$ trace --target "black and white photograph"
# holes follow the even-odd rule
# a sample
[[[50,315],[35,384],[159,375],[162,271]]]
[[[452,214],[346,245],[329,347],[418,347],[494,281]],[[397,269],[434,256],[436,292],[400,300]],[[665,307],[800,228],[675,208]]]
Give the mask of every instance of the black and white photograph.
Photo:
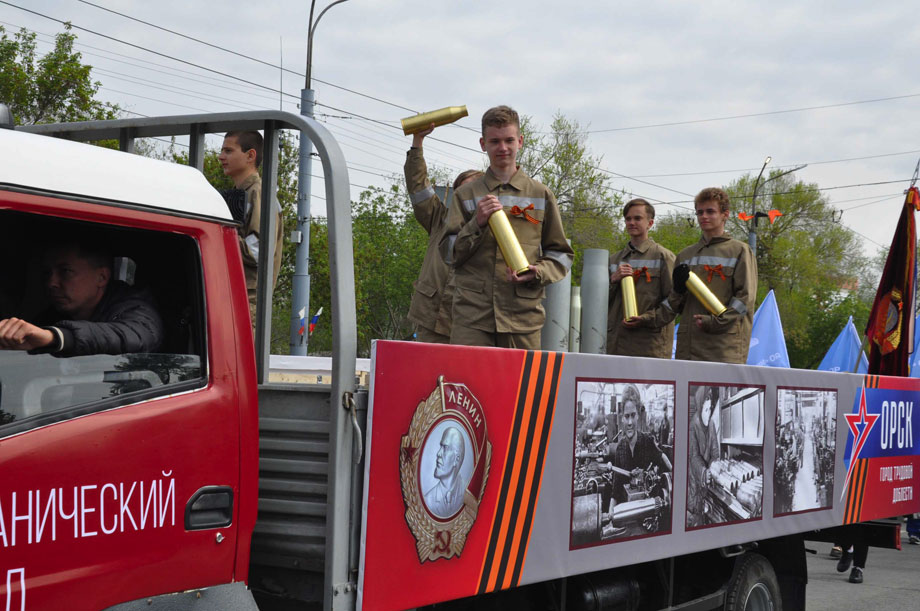
[[[779,387],[777,391],[776,454],[774,472],[774,516],[831,507],[833,498],[837,402],[836,390],[792,388]]]
[[[689,384],[689,424],[686,528],[691,529],[762,518],[763,476],[764,403],[764,388],[725,385]]]
[[[671,516],[673,469],[675,388],[673,383],[614,380],[578,380],[576,384],[576,411],[571,535],[570,548],[576,548],[668,533],[671,529]]]

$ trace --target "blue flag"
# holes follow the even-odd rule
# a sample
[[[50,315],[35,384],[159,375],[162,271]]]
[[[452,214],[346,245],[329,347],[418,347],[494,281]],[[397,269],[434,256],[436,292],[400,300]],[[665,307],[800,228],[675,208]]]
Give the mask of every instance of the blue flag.
[[[780,316],[773,290],[770,290],[754,315],[747,365],[751,365],[789,368],[790,364],[781,323]]]
[[[852,373],[856,364],[857,354],[859,359],[858,373],[868,373],[868,360],[865,353],[861,351],[861,342],[860,337],[850,316],[847,323],[829,349],[817,370],[845,372]]]

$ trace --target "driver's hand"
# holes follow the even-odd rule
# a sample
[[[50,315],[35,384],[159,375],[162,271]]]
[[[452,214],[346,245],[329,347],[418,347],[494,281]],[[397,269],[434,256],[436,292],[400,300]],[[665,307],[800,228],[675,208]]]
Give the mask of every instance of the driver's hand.
[[[27,351],[46,347],[54,341],[54,335],[51,331],[31,324],[24,320],[16,318],[0,320],[0,349],[7,350],[22,350]]]

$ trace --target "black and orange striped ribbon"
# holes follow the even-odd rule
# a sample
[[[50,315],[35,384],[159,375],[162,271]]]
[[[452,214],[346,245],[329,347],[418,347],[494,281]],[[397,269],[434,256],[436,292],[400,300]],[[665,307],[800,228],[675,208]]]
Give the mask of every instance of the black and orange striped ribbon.
[[[512,427],[509,436],[508,449],[500,479],[499,496],[491,523],[488,543],[482,566],[478,588],[479,594],[516,586],[519,582],[526,555],[551,432],[559,380],[565,353],[529,351],[525,357]]]
[[[850,524],[860,522],[861,513],[866,486],[868,470],[868,459],[857,459],[849,485],[845,507],[844,524]]]

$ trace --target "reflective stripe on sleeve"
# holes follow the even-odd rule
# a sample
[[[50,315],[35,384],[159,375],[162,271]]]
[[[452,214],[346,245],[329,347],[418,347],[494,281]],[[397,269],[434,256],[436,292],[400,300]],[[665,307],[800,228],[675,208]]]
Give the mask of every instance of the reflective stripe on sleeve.
[[[473,200],[462,200],[462,204],[465,210],[469,213],[474,213],[476,210],[476,202]]]
[[[55,338],[55,343],[54,347],[49,347],[52,353],[59,352],[64,349],[64,344],[65,342],[63,332],[59,328],[54,326],[46,327],[45,328],[52,331]]]
[[[417,192],[410,195],[410,200],[413,205],[416,205],[430,198],[435,196],[435,192],[433,187],[430,185],[425,188]]]
[[[695,256],[686,262],[688,266],[703,265],[711,265],[709,266],[721,265],[724,267],[736,267],[738,259],[736,258],[731,258],[711,256]]]
[[[566,253],[559,251],[549,250],[544,251],[544,256],[553,260],[559,263],[564,266],[567,271],[571,268],[572,262],[571,256]]]
[[[640,268],[645,267],[649,269],[659,269],[661,262],[659,259],[648,260],[640,259],[632,259],[628,261],[629,265],[636,269]]]
[[[668,310],[673,313],[675,313],[673,309],[670,305],[668,298],[666,298],[661,301],[661,305],[662,305]]]
[[[742,315],[746,315],[747,309],[744,303],[740,300],[736,298],[733,298],[729,305],[731,307]]]
[[[251,233],[244,239],[244,243],[245,243],[253,259],[258,260],[259,256],[259,237],[255,233]]]
[[[454,253],[455,243],[457,239],[457,234],[450,234],[447,236],[448,240],[447,252],[445,257],[445,261],[447,265],[452,265],[454,260]]]

